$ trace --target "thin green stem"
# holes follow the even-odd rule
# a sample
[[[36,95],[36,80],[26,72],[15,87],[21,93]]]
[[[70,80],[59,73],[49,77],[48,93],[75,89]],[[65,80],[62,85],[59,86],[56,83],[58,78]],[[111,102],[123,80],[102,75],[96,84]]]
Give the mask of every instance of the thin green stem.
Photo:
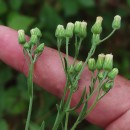
[[[67,69],[69,64],[68,61],[68,48],[69,42],[69,38],[66,38],[66,55],[67,67]]]
[[[77,36],[74,37],[76,37],[75,40],[75,55],[73,64],[74,66],[77,59],[81,45],[81,44],[83,40],[81,37],[79,43],[77,41]]]
[[[32,61],[29,67],[29,71],[27,81],[29,94],[30,98],[29,102],[29,106],[27,118],[26,123],[25,130],[29,130],[29,127],[31,115],[32,110],[33,98],[33,71],[34,65]]]
[[[101,40],[100,40],[99,44],[103,42],[112,36],[116,30],[114,29],[108,36]]]
[[[63,130],[67,130],[69,117],[69,112],[66,112],[66,116],[65,123],[65,129]]]

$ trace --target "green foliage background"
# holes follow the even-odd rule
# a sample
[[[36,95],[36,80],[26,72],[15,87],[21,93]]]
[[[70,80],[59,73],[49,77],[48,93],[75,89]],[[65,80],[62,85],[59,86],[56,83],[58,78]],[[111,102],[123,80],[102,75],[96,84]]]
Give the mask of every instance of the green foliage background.
[[[72,21],[73,22],[77,20],[84,20],[88,22],[88,36],[81,47],[79,59],[84,60],[90,47],[90,43],[91,37],[90,29],[95,20],[96,16],[101,15],[104,19],[103,25],[104,29],[103,32],[102,37],[108,34],[111,30],[111,23],[115,15],[118,14],[122,16],[122,28],[112,36],[110,40],[106,41],[106,43],[101,45],[96,52],[95,56],[101,52],[108,53],[113,53],[115,61],[115,66],[119,68],[121,74],[130,80],[130,46],[129,42],[130,26],[130,0],[121,1],[121,0],[116,1],[110,0],[0,0],[0,24],[8,26],[17,30],[23,28],[29,35],[29,29],[36,26],[40,28],[43,32],[43,40],[47,45],[51,47],[56,48],[56,39],[54,36],[55,29],[58,24],[62,24],[64,25],[68,22]],[[23,130],[27,112],[28,104],[27,92],[26,83],[26,78],[21,74],[12,69],[4,64],[5,63],[0,62],[0,130]],[[38,87],[35,87],[35,97],[31,126],[30,130],[35,130],[40,126],[36,125],[41,123],[43,119],[47,121],[47,129],[50,130],[56,115],[56,109],[55,104],[58,99]],[[101,128],[90,124],[85,121],[76,129],[89,130],[101,130]],[[74,54],[74,48],[73,43],[70,47],[70,56]],[[70,126],[75,119],[75,112],[71,118]],[[64,53],[64,45],[62,50]]]

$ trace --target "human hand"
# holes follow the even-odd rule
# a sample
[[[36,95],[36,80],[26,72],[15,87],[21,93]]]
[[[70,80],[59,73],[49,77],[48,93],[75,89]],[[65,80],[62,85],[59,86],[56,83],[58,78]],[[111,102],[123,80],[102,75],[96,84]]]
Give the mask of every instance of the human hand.
[[[107,130],[130,130],[130,82],[120,76],[117,76],[114,87],[97,105],[95,109],[91,112],[87,118],[87,120],[94,124],[96,124],[103,127]],[[61,62],[57,51],[53,49],[46,47],[45,48],[43,54],[39,57],[35,65],[34,78],[34,82],[56,96],[60,97],[62,96],[63,88],[65,84],[65,77],[64,72],[62,68]],[[7,27],[1,26],[0,27],[0,59],[4,62],[17,70],[23,72],[27,76],[28,68],[22,51],[22,47],[18,44],[17,36],[17,32]],[[79,85],[79,89],[74,95],[72,101],[72,105],[76,104],[78,101],[84,86],[88,86],[89,84],[90,78],[90,74],[87,68],[86,68],[82,75],[82,77],[80,80]],[[71,63],[72,59],[70,56],[70,61]],[[88,103],[91,104],[92,100]]]

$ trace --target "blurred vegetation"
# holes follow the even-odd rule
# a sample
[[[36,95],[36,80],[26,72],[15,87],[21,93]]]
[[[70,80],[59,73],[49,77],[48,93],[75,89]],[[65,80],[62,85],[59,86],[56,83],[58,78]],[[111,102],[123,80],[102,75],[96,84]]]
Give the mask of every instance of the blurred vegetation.
[[[103,25],[104,29],[103,32],[102,37],[108,34],[111,30],[111,23],[115,15],[118,14],[122,16],[122,28],[111,37],[106,43],[101,45],[97,50],[95,56],[101,52],[108,53],[113,53],[115,61],[115,66],[119,68],[121,74],[130,80],[130,42],[129,38],[130,30],[130,0],[123,1],[119,0],[114,1],[112,0],[0,0],[0,24],[8,26],[17,30],[23,28],[29,35],[29,29],[36,26],[40,28],[43,32],[43,40],[47,45],[51,47],[56,48],[56,39],[54,36],[55,29],[57,24],[61,24],[65,25],[67,22],[79,20],[84,20],[88,22],[88,36],[81,47],[79,59],[84,60],[90,47],[90,43],[91,37],[90,29],[95,20],[96,16],[101,15],[104,19]],[[26,82],[26,78],[21,74],[12,69],[4,64],[5,63],[0,62],[0,130],[20,130],[24,129],[24,125],[26,117],[28,105],[27,93]],[[33,113],[31,121],[32,121],[30,130],[35,130],[42,121],[43,119],[47,121],[47,126],[48,130],[50,129],[53,123],[54,119],[56,115],[56,109],[55,104],[58,99],[38,87],[35,87],[35,95]],[[90,124],[85,121],[77,129],[88,130],[102,130],[98,127]],[[74,56],[74,45],[70,45],[70,55]],[[72,121],[70,124],[75,120],[75,113],[72,117]],[[62,50],[64,53],[64,45]]]

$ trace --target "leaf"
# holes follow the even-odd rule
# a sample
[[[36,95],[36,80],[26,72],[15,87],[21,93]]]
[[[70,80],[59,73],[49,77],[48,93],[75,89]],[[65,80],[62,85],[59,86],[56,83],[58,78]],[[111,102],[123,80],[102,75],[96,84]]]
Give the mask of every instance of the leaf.
[[[94,7],[95,5],[95,0],[79,0],[79,1],[83,6],[88,7]]]
[[[7,24],[9,27],[19,30],[17,29],[24,29],[26,32],[30,26],[34,23],[35,19],[32,17],[19,14],[15,12],[12,12],[8,15]]]
[[[9,67],[5,67],[5,68],[0,69],[0,86],[4,86],[8,81],[12,79],[13,75],[12,76],[12,71]],[[5,79],[5,77],[6,77],[6,78]]]
[[[23,2],[23,0],[10,0],[9,2],[12,9],[18,11],[20,8]],[[15,4],[14,5],[14,3],[15,3]]]
[[[7,6],[4,0],[0,0],[0,15],[2,15],[7,12]]]
[[[48,4],[44,4],[44,5],[41,10],[40,15],[40,19],[45,28],[53,30],[51,29],[55,29],[58,24],[63,24],[64,22],[60,16],[59,15],[54,8],[53,8]]]
[[[8,130],[8,125],[6,121],[4,120],[0,120],[0,129],[3,130]]]
[[[65,57],[64,56],[64,60],[65,68],[64,68],[67,73],[67,68],[68,70],[67,65],[67,61]]]
[[[62,5],[66,16],[69,16],[76,15],[79,9],[79,6],[77,1],[67,0],[61,0],[61,3]]]
[[[30,123],[30,130],[40,130],[40,128],[37,124],[33,123]]]
[[[130,8],[130,0],[127,0],[127,3]]]
[[[86,86],[85,86],[81,96],[80,100],[77,105],[73,108],[68,111],[73,111],[79,108],[83,102],[84,100],[84,98],[86,94]]]
[[[41,126],[40,130],[45,130],[45,121],[43,121],[41,125]]]
[[[89,93],[91,94],[92,93],[92,89],[90,85],[89,87]]]

